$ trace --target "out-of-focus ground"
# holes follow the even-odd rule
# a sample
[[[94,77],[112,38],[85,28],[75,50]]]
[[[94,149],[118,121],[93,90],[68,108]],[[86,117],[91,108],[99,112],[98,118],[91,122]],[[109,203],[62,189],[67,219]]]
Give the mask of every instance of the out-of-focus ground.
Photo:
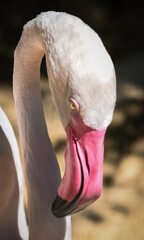
[[[18,41],[22,29],[22,25],[41,11],[45,11],[51,9],[67,11],[81,17],[93,27],[99,34],[112,57],[115,65],[117,78],[117,101],[114,118],[106,133],[105,144],[105,150],[104,173],[102,197],[93,204],[83,211],[72,216],[72,228],[73,240],[144,240],[144,229],[143,225],[144,221],[144,50],[143,46],[144,38],[142,23],[143,9],[135,2],[130,4],[126,1],[109,1],[109,5],[106,1],[71,1],[60,3],[55,8],[50,0],[49,8],[35,2],[35,8],[31,1],[27,9],[24,0],[13,8],[13,0],[7,9],[7,3],[3,5],[1,10],[0,41],[0,105],[6,113],[11,122],[19,141],[16,115],[12,93],[12,82],[13,51]],[[42,77],[41,84],[43,105],[47,124],[50,136],[63,174],[64,170],[64,153],[66,142],[66,137],[53,104],[46,77]]]
[[[118,85],[118,98],[113,121],[107,131],[105,142],[104,180],[102,196],[93,204],[86,209],[72,217],[72,224],[73,240],[105,240],[126,239],[135,240],[144,240],[144,230],[143,226],[144,218],[144,122],[144,93],[143,78],[139,76],[142,69],[142,64],[144,60],[144,56],[139,55],[116,64],[117,79]],[[48,87],[48,83],[46,79],[42,79],[41,84],[43,105],[46,119],[50,136],[63,174],[64,170],[64,162],[63,158],[66,141],[66,136],[54,107],[50,91]],[[8,116],[14,128],[15,132],[18,138],[17,123],[15,109],[12,94],[12,87],[9,85],[1,85],[0,92],[0,100],[1,106]],[[137,68],[137,72],[133,70]]]

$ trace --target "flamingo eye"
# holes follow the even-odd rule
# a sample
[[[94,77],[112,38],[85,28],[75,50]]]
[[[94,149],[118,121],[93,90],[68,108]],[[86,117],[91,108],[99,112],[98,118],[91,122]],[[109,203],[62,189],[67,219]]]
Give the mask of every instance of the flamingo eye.
[[[72,110],[75,110],[76,108],[75,104],[71,101],[70,102],[70,106]]]
[[[72,110],[76,110],[79,111],[79,105],[75,99],[71,98],[70,99],[70,107]]]

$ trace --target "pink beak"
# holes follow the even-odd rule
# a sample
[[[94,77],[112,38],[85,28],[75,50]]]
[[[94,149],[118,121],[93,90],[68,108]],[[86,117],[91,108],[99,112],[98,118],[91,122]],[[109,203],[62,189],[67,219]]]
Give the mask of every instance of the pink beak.
[[[65,173],[58,190],[58,195],[54,202],[52,206],[52,210],[53,214],[57,217],[63,217],[74,213],[79,211],[83,209],[100,197],[102,189],[103,175],[103,169],[104,147],[104,138],[106,130],[94,130],[88,127],[82,122],[80,126],[80,132],[76,126],[76,131],[72,130],[75,124],[73,122],[68,125],[67,130],[67,144],[65,154],[65,158],[66,166]]]

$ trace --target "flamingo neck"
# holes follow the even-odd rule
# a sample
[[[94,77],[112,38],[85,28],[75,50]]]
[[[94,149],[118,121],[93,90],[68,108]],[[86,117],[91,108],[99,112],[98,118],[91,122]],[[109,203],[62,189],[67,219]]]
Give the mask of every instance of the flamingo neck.
[[[64,240],[66,228],[65,219],[58,219],[54,217],[51,211],[51,205],[56,196],[57,191],[60,180],[60,173],[59,168],[52,145],[49,138],[42,108],[40,90],[40,64],[45,50],[41,35],[36,25],[32,24],[29,29],[24,30],[19,43],[15,51],[14,64],[13,84],[14,90],[14,95],[17,113],[23,162],[28,198],[28,211],[29,233],[30,239],[45,239],[43,238]],[[71,238],[65,238],[66,240]]]

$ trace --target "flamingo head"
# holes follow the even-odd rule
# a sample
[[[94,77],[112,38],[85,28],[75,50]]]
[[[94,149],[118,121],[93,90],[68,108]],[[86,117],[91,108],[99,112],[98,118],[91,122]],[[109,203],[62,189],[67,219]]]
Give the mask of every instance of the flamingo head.
[[[65,168],[65,172],[59,187],[58,190],[57,196],[52,206],[52,212],[57,217],[63,217],[74,213],[83,209],[101,196],[103,177],[104,140],[106,130],[112,119],[116,98],[116,81],[114,67],[110,57],[97,34],[90,28],[80,20],[73,18],[67,18],[67,23],[68,27],[63,32],[63,36],[58,28],[57,31],[57,37],[51,47],[57,53],[53,56],[50,56],[49,61],[51,72],[50,86],[54,97],[54,100],[62,122],[65,128],[67,136],[67,143],[65,153],[65,160],[66,164]],[[64,18],[62,23],[59,17],[60,26],[64,26],[66,21]],[[55,62],[60,64],[60,66],[53,65]],[[57,85],[54,84],[57,77]],[[69,26],[73,23],[73,28]],[[60,77],[62,81],[58,81]],[[65,40],[65,45],[62,44]]]
[[[101,195],[103,178],[103,169],[104,147],[104,139],[107,127],[110,123],[112,119],[115,102],[115,75],[113,71],[112,75],[107,82],[103,83],[95,81],[89,82],[89,80],[83,82],[83,85],[80,85],[79,88],[75,89],[75,94],[71,94],[68,100],[69,104],[67,108],[67,116],[68,122],[65,128],[67,135],[67,143],[65,153],[65,158],[66,166],[64,175],[59,187],[57,197],[52,206],[53,214],[57,217],[62,217],[74,213],[83,209],[96,200]]]

